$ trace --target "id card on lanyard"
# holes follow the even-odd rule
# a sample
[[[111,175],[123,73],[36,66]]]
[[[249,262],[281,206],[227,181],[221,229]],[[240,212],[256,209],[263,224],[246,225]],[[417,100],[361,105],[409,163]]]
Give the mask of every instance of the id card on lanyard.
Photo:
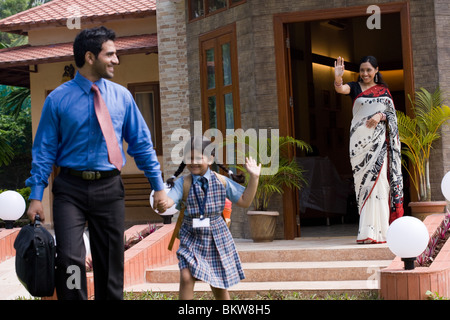
[[[194,218],[193,221],[193,228],[210,227],[210,218],[205,218],[204,216],[206,207],[206,203],[208,194],[208,189],[210,188],[206,188],[205,194],[202,203],[200,200],[197,191],[197,187],[196,189],[194,185],[194,193],[200,212],[200,218]]]

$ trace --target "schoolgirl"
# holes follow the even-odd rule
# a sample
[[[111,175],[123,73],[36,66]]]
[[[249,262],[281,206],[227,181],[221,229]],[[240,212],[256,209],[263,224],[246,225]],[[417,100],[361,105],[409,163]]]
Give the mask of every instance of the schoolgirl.
[[[227,289],[244,279],[244,274],[238,254],[231,234],[222,216],[226,198],[238,206],[249,207],[254,197],[258,183],[261,167],[251,158],[246,159],[245,167],[249,175],[249,180],[246,188],[226,176],[226,186],[222,183],[214,172],[210,170],[210,165],[214,163],[214,155],[204,153],[212,143],[209,139],[199,137],[190,139],[190,156],[186,157],[173,177],[168,180],[167,184],[172,187],[168,194],[167,208],[176,203],[178,209],[182,201],[184,177],[174,180],[186,167],[192,176],[192,183],[185,203],[186,207],[182,224],[179,233],[180,244],[177,253],[180,271],[180,300],[186,300],[193,299],[195,281],[200,280],[209,284],[216,299],[224,300],[231,299]],[[239,181],[242,177],[233,174],[232,178]]]

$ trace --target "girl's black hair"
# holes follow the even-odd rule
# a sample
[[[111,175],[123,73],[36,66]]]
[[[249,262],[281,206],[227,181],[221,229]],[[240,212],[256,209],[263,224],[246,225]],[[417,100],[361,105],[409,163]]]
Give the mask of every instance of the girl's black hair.
[[[236,174],[232,171],[228,169],[224,164],[216,163],[220,168],[224,170],[229,177],[234,181],[243,184],[245,181],[245,177],[242,173],[240,174]],[[174,186],[174,182],[177,177],[182,173],[186,166],[186,162],[182,161],[173,176],[166,180],[167,185],[171,188]],[[191,137],[190,150],[188,144],[186,145],[185,152],[191,152],[197,148],[198,149],[200,141],[195,137]],[[206,138],[199,137],[201,138],[201,152],[203,153],[207,147],[211,145],[212,141]],[[211,153],[211,156],[215,157],[214,148]]]
[[[361,65],[362,63],[369,62],[372,66],[374,69],[378,68],[378,64],[377,59],[373,56],[365,56],[360,60],[359,65]],[[387,83],[384,80],[380,72],[378,71],[375,76],[374,82],[383,86],[388,87]],[[358,82],[361,82],[362,80],[360,76],[358,78]]]

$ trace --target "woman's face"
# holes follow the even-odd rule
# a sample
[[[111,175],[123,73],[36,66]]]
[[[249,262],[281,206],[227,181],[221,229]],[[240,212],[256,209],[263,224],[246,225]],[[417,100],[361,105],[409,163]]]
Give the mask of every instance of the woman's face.
[[[360,77],[365,84],[370,84],[374,83],[374,79],[375,75],[378,71],[378,68],[374,68],[370,63],[371,62],[365,62],[360,65]]]

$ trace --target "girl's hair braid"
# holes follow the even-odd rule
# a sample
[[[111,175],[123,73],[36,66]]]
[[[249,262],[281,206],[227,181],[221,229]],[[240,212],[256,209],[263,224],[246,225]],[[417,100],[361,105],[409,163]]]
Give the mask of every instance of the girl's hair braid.
[[[172,177],[166,180],[167,185],[171,188],[173,188],[175,179],[181,174],[186,166],[185,162],[184,161],[180,163],[179,167]]]
[[[203,137],[192,137],[190,143],[187,144],[185,148],[185,152],[191,150],[195,150],[197,141],[200,144],[202,154],[208,146],[212,143],[210,139]],[[240,174],[236,174],[224,165],[216,162],[217,165],[226,172],[229,177],[234,181],[241,184],[245,182],[245,177],[242,173]],[[175,179],[182,173],[186,166],[186,164],[183,160],[177,170],[171,178],[167,179],[166,184],[171,188],[173,188]],[[211,156],[215,156],[213,149]]]
[[[226,172],[227,172],[227,175],[231,177],[233,181],[234,181],[241,184],[245,182],[245,177],[242,173],[237,175],[232,170],[228,169],[225,165],[217,163],[216,163],[218,166]]]

